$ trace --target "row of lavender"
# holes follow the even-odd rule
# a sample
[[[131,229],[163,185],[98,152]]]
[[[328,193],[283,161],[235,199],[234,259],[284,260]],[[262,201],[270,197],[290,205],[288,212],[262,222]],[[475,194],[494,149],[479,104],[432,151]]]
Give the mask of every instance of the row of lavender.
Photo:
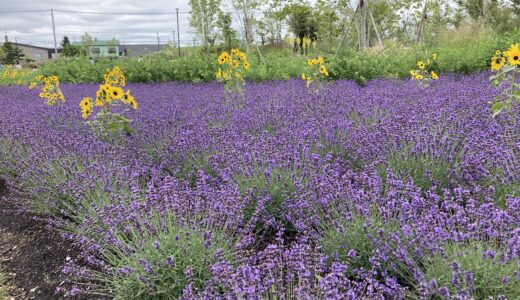
[[[299,80],[246,85],[246,104],[238,111],[223,105],[224,94],[219,84],[185,84],[129,85],[140,106],[129,114],[136,132],[114,144],[98,141],[76,112],[80,99],[97,88],[93,85],[65,85],[62,90],[67,102],[53,108],[39,103],[35,92],[21,87],[0,87],[0,175],[33,201],[32,205],[41,211],[84,251],[82,261],[71,261],[64,269],[78,285],[69,294],[85,292],[122,299],[215,298],[240,299],[276,298],[285,299],[409,299],[519,297],[520,217],[520,176],[514,134],[502,134],[519,127],[504,115],[492,120],[488,103],[497,92],[487,84],[488,73],[465,77],[446,77],[425,88],[411,82],[375,81],[362,88],[350,82],[337,82],[309,95]]]

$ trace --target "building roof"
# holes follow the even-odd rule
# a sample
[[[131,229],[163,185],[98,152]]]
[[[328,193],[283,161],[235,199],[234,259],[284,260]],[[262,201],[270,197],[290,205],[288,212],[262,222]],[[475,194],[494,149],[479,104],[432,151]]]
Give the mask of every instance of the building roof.
[[[93,40],[91,46],[120,46],[119,41],[120,40],[107,40],[101,41]],[[82,45],[82,42],[74,42],[73,45]]]
[[[20,46],[33,48],[45,50],[54,50],[54,48],[44,47],[32,45],[19,43],[13,42],[9,42],[14,46]]]

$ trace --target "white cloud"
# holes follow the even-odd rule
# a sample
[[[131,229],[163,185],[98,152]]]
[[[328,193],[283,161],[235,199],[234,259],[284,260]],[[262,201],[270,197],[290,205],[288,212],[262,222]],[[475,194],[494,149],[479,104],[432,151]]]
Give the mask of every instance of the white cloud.
[[[8,36],[10,41],[43,46],[53,47],[53,35],[50,8],[54,9],[56,36],[59,44],[66,34],[71,41],[79,41],[82,34],[87,31],[91,36],[100,40],[118,39],[123,43],[142,43],[157,44],[157,32],[162,43],[172,42],[173,36],[172,30],[176,30],[176,23],[175,8],[179,8],[180,38],[183,45],[192,43],[193,29],[189,26],[188,19],[189,5],[187,0],[178,0],[116,1],[112,0],[98,1],[78,0],[74,1],[58,0],[28,0],[22,1],[0,0],[0,12],[46,10],[41,12],[35,12],[0,14],[0,34]],[[74,13],[65,11],[97,12],[102,13],[174,13],[161,15],[121,15]]]

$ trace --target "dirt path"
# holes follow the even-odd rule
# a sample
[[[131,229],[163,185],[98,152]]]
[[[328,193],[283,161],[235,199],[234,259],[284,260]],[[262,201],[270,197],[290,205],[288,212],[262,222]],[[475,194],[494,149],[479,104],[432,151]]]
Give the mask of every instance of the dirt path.
[[[0,178],[0,271],[5,275],[7,282],[5,283],[10,299],[58,299],[63,298],[55,294],[56,287],[63,283],[63,276],[61,269],[68,257],[75,257],[75,251],[71,244],[64,241],[57,233],[45,228],[45,223],[35,219],[33,214],[23,210],[19,204],[8,195],[8,190],[4,181]]]

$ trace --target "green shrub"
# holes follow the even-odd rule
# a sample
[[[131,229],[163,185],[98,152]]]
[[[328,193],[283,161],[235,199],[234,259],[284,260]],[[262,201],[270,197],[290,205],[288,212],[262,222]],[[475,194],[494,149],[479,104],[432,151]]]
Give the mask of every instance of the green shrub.
[[[115,268],[116,272],[106,279],[108,294],[116,295],[116,299],[179,299],[185,287],[191,283],[195,289],[201,290],[211,275],[211,265],[217,262],[218,253],[228,261],[233,261],[233,242],[223,228],[211,227],[203,224],[202,219],[194,220],[188,224],[181,224],[175,216],[156,213],[146,217],[148,223],[161,229],[161,224],[166,224],[159,232],[152,234],[147,230],[141,232],[134,227],[129,231],[117,233],[116,237],[122,246],[116,247],[108,247],[103,256],[111,266]],[[123,253],[119,250],[126,246],[133,250],[129,253]],[[185,274],[191,269],[191,279]]]
[[[375,255],[380,246],[385,242],[396,250],[396,245],[392,243],[393,240],[392,235],[399,235],[403,239],[405,238],[401,231],[401,226],[398,221],[388,220],[384,220],[376,211],[372,211],[369,217],[367,217],[354,213],[350,219],[338,213],[334,213],[328,218],[323,219],[336,221],[325,221],[320,225],[323,231],[320,243],[322,252],[329,257],[329,263],[336,261],[347,263],[351,266],[350,271],[357,269],[371,270],[374,265],[370,262],[370,258]],[[395,257],[390,257],[384,265],[380,266],[380,270],[388,270],[390,275],[396,277],[403,283],[410,285],[414,284],[413,274],[409,273],[409,268]],[[351,255],[353,250],[356,255]]]
[[[520,280],[513,275],[518,271],[518,265],[516,260],[504,262],[500,259],[501,255],[496,245],[480,241],[474,241],[466,244],[452,243],[448,243],[444,248],[443,254],[438,254],[432,257],[428,258],[424,261],[425,276],[428,281],[435,278],[439,287],[447,286],[451,293],[455,293],[456,289],[452,284],[452,280],[453,272],[451,266],[452,263],[458,263],[461,269],[462,275],[457,277],[462,286],[468,285],[464,276],[464,272],[471,272],[473,279],[473,284],[469,284],[472,287],[474,299],[489,299],[489,297],[496,297],[502,294],[508,299],[519,299],[520,295]],[[484,253],[489,250],[493,251],[495,257],[490,257]]]
[[[254,173],[248,176],[242,174],[235,176],[234,180],[237,184],[240,192],[244,196],[251,191],[251,200],[245,208],[244,217],[245,223],[251,219],[257,208],[258,202],[258,198],[267,195],[270,197],[270,202],[265,205],[265,212],[279,222],[282,223],[287,231],[293,230],[294,226],[281,217],[286,214],[283,211],[286,197],[291,197],[294,190],[294,176],[292,171],[288,170],[275,169],[271,170],[269,175],[266,176],[266,173],[258,168]],[[270,228],[264,228],[263,224],[257,222],[256,227],[257,230],[267,230]]]

